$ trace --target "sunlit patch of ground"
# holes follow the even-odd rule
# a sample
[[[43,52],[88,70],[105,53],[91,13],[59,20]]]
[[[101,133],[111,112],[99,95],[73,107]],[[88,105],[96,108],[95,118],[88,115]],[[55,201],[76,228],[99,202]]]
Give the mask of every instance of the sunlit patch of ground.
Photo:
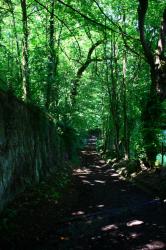
[[[127,226],[130,227],[136,226],[144,224],[144,222],[139,220],[134,220],[127,222]]]
[[[153,250],[162,249],[166,249],[166,244],[161,241],[156,241],[150,240],[152,241],[144,245],[139,248],[136,248],[136,250]]]
[[[72,215],[76,216],[80,215],[84,215],[86,213],[82,211],[75,211],[77,212],[73,212]]]
[[[79,175],[83,176],[84,175],[88,175],[92,173],[92,171],[88,168],[84,168],[86,167],[82,168],[81,170],[81,168],[74,170],[73,175]]]
[[[118,229],[117,225],[113,224],[109,225],[108,225],[101,228],[102,231],[104,231],[117,230]]]

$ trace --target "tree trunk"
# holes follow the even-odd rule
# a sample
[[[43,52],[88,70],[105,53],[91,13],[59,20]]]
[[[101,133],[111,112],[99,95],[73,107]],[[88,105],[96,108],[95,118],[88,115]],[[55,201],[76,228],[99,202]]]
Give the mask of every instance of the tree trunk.
[[[119,112],[119,107],[117,89],[118,72],[117,65],[117,53],[115,41],[115,37],[112,37],[111,42],[111,53],[112,57],[111,58],[110,64],[109,66],[106,60],[107,73],[107,77],[106,81],[107,85],[109,100],[109,110],[111,118],[107,121],[109,121],[109,129],[111,125],[111,120],[112,120],[112,123],[113,127],[111,132],[110,130],[110,134],[112,132],[110,139],[112,136],[112,140],[114,143],[116,158],[119,159],[120,157],[120,151],[119,146],[120,138],[120,131]],[[105,45],[105,57],[107,57],[107,49]],[[110,151],[110,146],[109,149]],[[110,74],[110,78],[109,76]]]
[[[127,59],[126,57],[126,53],[124,50],[123,63],[123,77],[122,81],[123,95],[123,120],[124,136],[124,149],[125,159],[129,159],[129,141],[128,124],[127,109],[126,92],[126,63]]]
[[[146,101],[145,108],[142,114],[143,124],[144,129],[143,130],[143,135],[146,153],[147,157],[151,164],[153,164],[157,153],[157,135],[156,128],[160,126],[160,121],[159,119],[161,110],[160,107],[161,103],[166,97],[166,59],[165,55],[166,37],[166,7],[164,10],[163,15],[163,19],[161,25],[158,43],[157,48],[154,53],[150,47],[150,42],[147,40],[145,32],[145,26],[144,28],[146,14],[148,9],[148,5],[149,1],[147,0],[139,0],[138,15],[138,20],[140,36],[140,40],[142,45],[145,57],[150,67],[151,83],[149,94]]]
[[[140,36],[140,40],[144,51],[144,54],[150,67],[151,71],[151,77],[152,85],[154,85],[156,90],[156,92],[162,102],[166,97],[166,58],[165,54],[166,42],[166,8],[164,9],[163,14],[163,19],[161,23],[158,45],[154,53],[150,47],[150,42],[148,41],[147,40],[144,27],[146,14],[148,9],[148,0],[139,0],[138,15],[138,20]]]
[[[29,36],[28,29],[27,11],[27,4],[26,0],[21,0],[22,17],[23,31],[23,40],[22,57],[22,68],[23,92],[23,99],[26,101],[30,101],[31,97],[30,94],[29,77],[29,65],[28,48],[28,34]]]
[[[156,89],[154,85],[152,84],[151,83],[150,91],[146,102],[145,107],[142,114],[143,128],[143,136],[146,154],[147,155],[147,159],[150,163],[152,165],[154,164],[155,160],[158,150],[158,144],[157,133],[156,128],[159,128],[160,125],[161,103],[156,92]],[[155,76],[154,72],[151,72],[152,83],[154,80]]]
[[[16,20],[14,11],[13,2],[10,0],[8,2],[8,4],[9,8],[12,15],[13,29],[14,34],[15,38],[17,52],[17,56],[16,61],[18,64],[19,70],[20,70],[19,74],[19,78],[18,80],[22,79],[22,75],[21,60],[20,49],[18,36],[16,28]]]
[[[55,47],[55,25],[54,16],[55,0],[51,0],[51,6],[49,22],[49,46],[48,67],[48,75],[46,91],[46,101],[45,106],[47,111],[49,111],[51,102],[52,91],[52,87],[55,83],[56,73],[57,65],[57,61]],[[57,96],[57,86],[55,86],[56,90],[55,96],[54,97],[57,104],[58,97]]]
[[[123,121],[124,139],[124,153],[125,159],[129,159],[129,137],[128,124],[127,107],[127,99],[126,94],[127,84],[126,79],[127,61],[127,57],[126,52],[124,49],[123,56],[123,74],[122,85],[123,99],[122,103],[123,107]],[[126,32],[126,16],[124,11],[123,18],[123,24],[125,32]]]

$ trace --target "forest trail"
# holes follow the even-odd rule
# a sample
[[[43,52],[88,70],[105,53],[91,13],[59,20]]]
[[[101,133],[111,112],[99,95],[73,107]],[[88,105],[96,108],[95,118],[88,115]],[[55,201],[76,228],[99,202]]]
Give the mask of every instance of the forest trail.
[[[154,199],[132,184],[122,179],[105,161],[101,159],[98,153],[89,145],[86,150],[81,152],[82,160],[82,167],[78,168],[73,171],[73,181],[71,187],[61,205],[62,210],[62,214],[56,215],[57,211],[52,208],[52,218],[49,214],[51,210],[45,207],[46,211],[44,220],[49,222],[48,229],[43,238],[40,238],[39,242],[32,246],[30,241],[25,244],[13,248],[13,249],[58,250],[71,250],[78,249],[82,250],[95,249],[110,249],[114,250],[118,249],[122,250],[139,249],[166,249],[166,215],[159,200]],[[47,220],[47,213],[50,218]]]

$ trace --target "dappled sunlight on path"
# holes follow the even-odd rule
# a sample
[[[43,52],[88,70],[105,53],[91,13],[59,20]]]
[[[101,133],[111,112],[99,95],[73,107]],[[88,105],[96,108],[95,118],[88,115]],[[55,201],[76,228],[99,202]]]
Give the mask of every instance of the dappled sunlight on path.
[[[84,250],[101,250],[105,249],[118,250],[145,250],[166,249],[166,213],[164,205],[157,198],[147,195],[134,184],[130,183],[125,180],[108,164],[100,156],[96,151],[87,149],[81,152],[81,163],[83,164],[73,171],[72,182],[70,187],[67,191],[58,207],[52,204],[50,207],[45,206],[45,218],[42,218],[47,224],[42,235],[34,242],[27,240],[27,242],[19,242],[17,246],[12,248],[14,250],[24,249],[39,250],[73,250],[77,249]],[[39,221],[39,228],[43,224]]]
[[[99,156],[96,152],[92,151],[92,153],[84,151],[83,154],[83,166],[74,170],[73,174],[74,182],[73,190],[70,202],[70,208],[62,223],[55,225],[55,231],[51,233],[48,240],[52,247],[59,249],[102,249],[118,249],[122,250],[137,249],[166,249],[166,218],[159,200],[147,195],[133,184],[127,182],[120,177],[105,161],[101,160]]]

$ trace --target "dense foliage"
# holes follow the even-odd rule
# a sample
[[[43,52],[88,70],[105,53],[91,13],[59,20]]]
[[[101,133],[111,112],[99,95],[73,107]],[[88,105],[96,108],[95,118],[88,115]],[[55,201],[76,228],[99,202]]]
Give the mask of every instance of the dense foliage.
[[[166,57],[165,49],[166,23],[166,8],[164,0],[156,1],[152,0],[148,1],[104,0],[24,0],[0,0],[0,75],[1,89],[11,92],[19,98],[36,105],[48,112],[57,125],[58,131],[66,140],[67,147],[74,142],[74,136],[78,135],[84,137],[89,129],[99,128],[102,132],[101,145],[103,152],[117,158],[140,157],[147,157],[153,161],[157,152],[160,152],[160,130],[165,128],[165,109]],[[150,51],[155,59],[160,61],[162,67],[154,71],[149,56]],[[163,47],[157,55],[159,40]],[[163,26],[163,40],[160,34]],[[162,70],[162,81],[159,74]],[[158,92],[154,87],[156,83]],[[162,93],[162,98],[158,94]]]

